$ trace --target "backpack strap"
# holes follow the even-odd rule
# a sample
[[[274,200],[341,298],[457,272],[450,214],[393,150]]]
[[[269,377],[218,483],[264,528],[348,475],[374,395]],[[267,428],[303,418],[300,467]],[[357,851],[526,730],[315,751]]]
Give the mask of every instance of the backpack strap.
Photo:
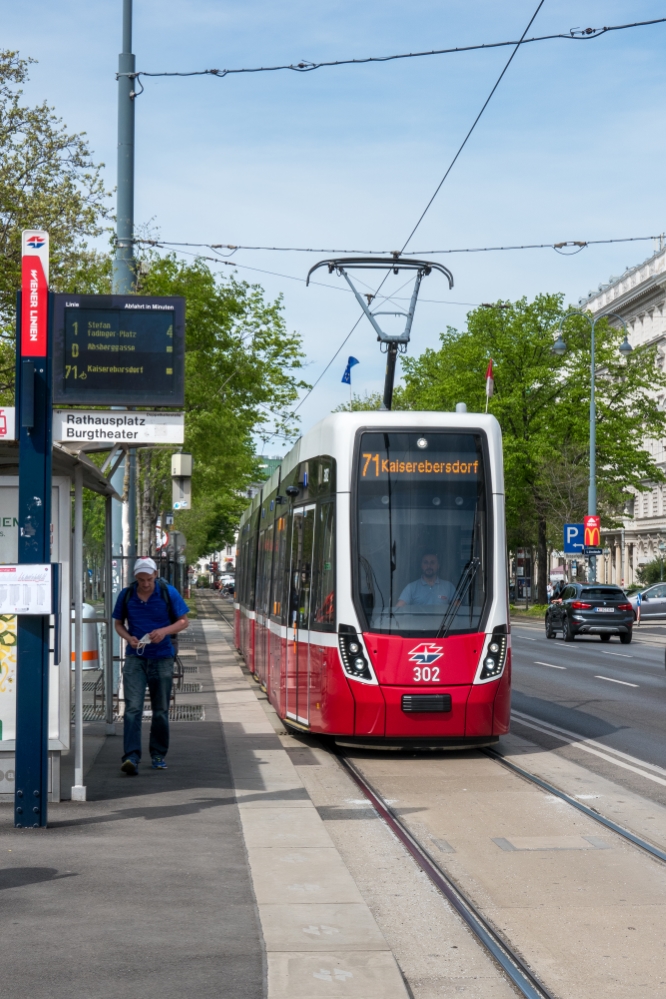
[[[172,604],[168,585],[164,579],[160,578],[157,581],[161,596],[165,603],[166,603],[169,617],[172,624],[178,619],[174,612]],[[171,636],[172,640],[176,636]]]
[[[122,614],[123,614],[121,622],[124,626],[128,618],[128,609],[129,601],[133,593],[136,593],[137,584],[135,580],[130,586],[126,587],[123,592],[124,593],[122,609]]]

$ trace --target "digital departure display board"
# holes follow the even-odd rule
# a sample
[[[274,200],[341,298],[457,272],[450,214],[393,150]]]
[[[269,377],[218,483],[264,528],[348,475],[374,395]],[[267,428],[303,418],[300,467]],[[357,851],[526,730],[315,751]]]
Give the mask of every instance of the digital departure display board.
[[[56,405],[183,406],[184,395],[185,299],[177,297],[107,296],[62,294],[54,296],[53,400]]]

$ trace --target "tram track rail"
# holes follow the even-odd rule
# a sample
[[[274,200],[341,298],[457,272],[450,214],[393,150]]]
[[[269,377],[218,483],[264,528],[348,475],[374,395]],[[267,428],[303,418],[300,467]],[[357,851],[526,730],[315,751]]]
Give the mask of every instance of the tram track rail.
[[[431,882],[450,904],[491,957],[507,976],[525,999],[555,999],[554,995],[532,971],[507,940],[500,935],[456,882],[443,870],[425,847],[414,836],[396,813],[349,758],[344,751],[338,748],[335,755],[341,765]]]
[[[341,747],[332,748],[330,740],[321,740],[322,748],[333,754],[341,766],[441,895],[445,898],[494,962],[504,973],[521,995],[529,999],[556,999],[554,995],[507,939],[494,927],[460,885],[443,869],[424,844],[417,838],[349,756],[348,751]],[[494,749],[486,748],[478,751],[488,758],[544,792],[557,798],[660,863],[666,863],[666,852],[578,800],[555,785],[509,760]],[[232,627],[233,617],[226,614],[216,599],[201,595],[202,610],[207,614],[213,614]]]
[[[346,751],[339,747],[334,751],[337,760],[438,891],[446,898],[476,938],[526,999],[554,999],[554,995],[510,944],[490,923],[465,892],[440,865],[430,852],[414,835],[396,812],[349,757]],[[481,753],[541,790],[558,798],[657,861],[666,863],[666,852],[576,799],[549,782],[510,761],[493,749],[481,749]]]
[[[657,860],[666,863],[666,853],[662,850],[601,814],[560,789],[554,785],[508,760],[499,753],[491,749],[482,749],[482,753],[502,766],[548,793],[557,797],[588,817]]]

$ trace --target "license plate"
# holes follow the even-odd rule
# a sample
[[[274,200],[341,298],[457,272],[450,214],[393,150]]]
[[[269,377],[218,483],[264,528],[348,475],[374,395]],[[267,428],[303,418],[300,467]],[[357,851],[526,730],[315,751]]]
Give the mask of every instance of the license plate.
[[[616,608],[608,607],[597,607],[596,610],[597,613],[614,613],[615,609]]]

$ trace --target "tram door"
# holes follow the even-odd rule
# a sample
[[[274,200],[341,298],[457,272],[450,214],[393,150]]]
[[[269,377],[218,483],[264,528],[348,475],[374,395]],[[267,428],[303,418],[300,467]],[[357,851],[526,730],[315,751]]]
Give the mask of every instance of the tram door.
[[[290,563],[289,624],[287,642],[286,714],[304,724],[309,724],[310,650],[309,640],[311,591],[314,544],[315,505],[295,509],[293,517]]]

